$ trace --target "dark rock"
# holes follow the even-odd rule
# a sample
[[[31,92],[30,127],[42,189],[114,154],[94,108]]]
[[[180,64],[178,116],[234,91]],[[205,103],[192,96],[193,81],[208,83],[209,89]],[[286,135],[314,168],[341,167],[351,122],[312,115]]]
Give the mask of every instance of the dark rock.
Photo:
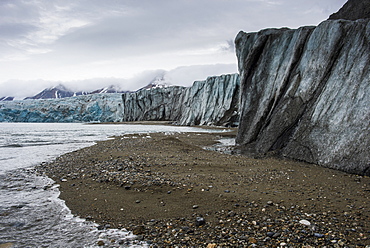
[[[27,205],[25,204],[20,204],[18,205],[17,205],[11,207],[18,208],[19,208],[19,209],[24,207]]]
[[[144,234],[145,230],[145,227],[143,226],[137,226],[133,228],[132,233],[135,235],[139,235]]]
[[[96,229],[100,230],[104,230],[105,229],[105,225],[100,225],[96,227],[98,228]]]
[[[294,30],[285,28],[263,30],[257,33],[239,33],[235,39],[241,85],[240,122],[236,142],[244,153],[264,155],[273,152],[287,157],[353,173],[369,175],[370,148],[370,112],[368,106],[370,99],[370,47],[368,39],[370,32],[369,19],[354,21],[334,20],[326,21],[315,27],[304,27]]]
[[[281,233],[277,232],[275,233],[270,237],[274,238],[277,238],[281,236]]]
[[[206,223],[205,219],[202,217],[196,217],[196,222],[195,223],[197,227],[205,225]]]
[[[26,224],[23,222],[14,222],[13,224],[12,222],[12,226],[18,228],[22,227]]]
[[[226,215],[229,217],[233,217],[237,214],[235,212],[231,211]]]
[[[97,242],[98,247],[99,246],[104,246],[105,245],[104,241],[100,240]]]

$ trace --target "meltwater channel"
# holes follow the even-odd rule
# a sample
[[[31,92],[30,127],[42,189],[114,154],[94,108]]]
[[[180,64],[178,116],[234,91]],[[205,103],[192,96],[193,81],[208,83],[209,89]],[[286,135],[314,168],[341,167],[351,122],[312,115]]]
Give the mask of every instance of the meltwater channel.
[[[98,230],[96,224],[72,215],[64,201],[58,198],[60,192],[56,183],[49,178],[42,176],[37,176],[32,168],[39,163],[53,160],[58,156],[88,146],[93,145],[96,141],[108,139],[107,137],[134,133],[173,132],[207,132],[212,131],[203,129],[162,125],[146,125],[110,124],[88,125],[80,123],[0,123],[0,247],[99,247],[97,242],[101,241],[109,247],[147,247],[146,242],[138,243],[133,242],[134,237],[129,231],[116,229]]]

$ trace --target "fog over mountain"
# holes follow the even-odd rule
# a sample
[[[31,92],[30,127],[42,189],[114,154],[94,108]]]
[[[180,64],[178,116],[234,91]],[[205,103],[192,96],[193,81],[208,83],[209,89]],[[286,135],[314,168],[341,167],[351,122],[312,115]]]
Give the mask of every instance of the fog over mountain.
[[[40,79],[38,80],[9,80],[0,85],[0,97],[13,97],[17,100],[23,99],[37,94],[44,89],[54,87],[60,84],[75,92],[84,91],[92,91],[112,85],[118,86],[123,91],[134,91],[146,86],[154,79],[157,77],[161,77],[169,84],[175,85],[190,86],[195,80],[204,80],[210,75],[220,75],[226,73],[234,73],[237,69],[235,64],[217,64],[213,65],[196,65],[179,67],[169,71],[161,70],[152,70],[144,71],[135,75],[134,77],[128,79],[111,77],[103,78],[94,78],[82,80],[62,81],[48,81]]]

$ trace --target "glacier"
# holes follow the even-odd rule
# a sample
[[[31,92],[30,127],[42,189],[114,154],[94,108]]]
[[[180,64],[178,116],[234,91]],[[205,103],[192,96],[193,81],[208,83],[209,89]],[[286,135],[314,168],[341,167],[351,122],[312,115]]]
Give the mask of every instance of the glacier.
[[[171,86],[160,88],[145,89],[131,93],[115,93],[83,95],[65,98],[53,99],[35,99],[19,100],[8,102],[0,102],[0,122],[109,122],[142,121],[170,121],[179,125],[213,125],[236,126],[238,121],[239,74],[228,74],[219,76],[209,77],[203,81],[196,81],[191,87]]]
[[[228,74],[225,75],[209,77],[203,81],[195,81],[191,87],[184,87],[176,86],[153,89],[149,91],[140,91],[133,93],[127,93],[122,95],[123,101],[123,121],[136,121],[153,120],[172,121],[176,124],[181,125],[206,125],[229,126],[237,126],[239,114],[238,110],[239,96],[239,87],[240,83],[238,74]]]
[[[98,94],[84,95],[72,97],[55,99],[41,99],[17,100],[9,102],[0,102],[0,121],[3,122],[116,122],[122,120],[122,93],[107,93],[105,94]]]
[[[328,20],[315,27],[302,27],[298,29],[268,29],[255,33],[240,32],[235,40],[240,77],[240,122],[236,142],[245,153],[262,155],[272,153],[287,157],[353,173],[370,175],[370,44],[370,24],[368,18],[354,21],[342,20]]]

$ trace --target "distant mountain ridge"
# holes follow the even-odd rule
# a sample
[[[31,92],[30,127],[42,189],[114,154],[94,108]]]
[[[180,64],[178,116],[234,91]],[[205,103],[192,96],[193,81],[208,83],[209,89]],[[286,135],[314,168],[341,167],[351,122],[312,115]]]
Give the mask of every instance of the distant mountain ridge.
[[[33,96],[27,97],[26,96],[25,100],[30,99],[56,99],[74,96],[75,95],[84,95],[84,92],[74,92],[65,87],[64,85],[60,84],[59,85],[49,88],[47,88],[43,90],[39,93]]]
[[[125,93],[136,92],[142,90],[147,90],[155,88],[160,88],[167,87],[171,85],[170,83],[165,81],[164,77],[155,77],[149,84],[135,91],[127,91],[121,90],[119,86],[112,85],[94,90],[90,91],[74,91],[68,88],[62,84],[58,84],[57,86],[46,88],[37,94],[33,96],[26,97],[24,100],[31,99],[57,99],[71,97],[76,96],[93,94],[112,93]],[[0,101],[13,101],[15,97],[9,96],[0,97]]]
[[[157,88],[162,88],[170,86],[172,86],[172,84],[166,81],[163,75],[162,76],[158,76],[153,79],[149,84],[141,88],[134,92],[137,92],[143,90],[147,90]]]
[[[35,95],[30,97],[27,97],[23,100],[32,99],[56,99],[69,97],[76,96],[92,94],[109,93],[123,93],[128,91],[124,91],[120,90],[118,86],[110,85],[110,86],[91,91],[73,91],[61,84],[58,85],[50,88],[47,88]]]
[[[4,96],[6,97],[0,97],[0,101],[13,101],[14,99],[14,97]]]

